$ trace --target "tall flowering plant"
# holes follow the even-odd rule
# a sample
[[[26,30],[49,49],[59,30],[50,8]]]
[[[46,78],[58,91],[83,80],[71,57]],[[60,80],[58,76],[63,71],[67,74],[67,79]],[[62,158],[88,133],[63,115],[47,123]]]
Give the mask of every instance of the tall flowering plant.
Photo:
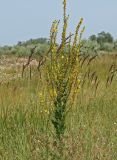
[[[82,17],[76,28],[75,35],[71,34],[67,37],[67,32],[68,22],[69,16],[66,15],[66,0],[64,0],[63,3],[63,29],[62,34],[61,43],[58,47],[57,40],[58,27],[60,22],[60,21],[55,20],[52,25],[50,32],[50,48],[46,55],[45,71],[45,75],[47,84],[47,89],[54,107],[53,109],[53,113],[52,124],[53,124],[56,131],[57,138],[61,139],[61,135],[63,135],[65,130],[65,123],[66,113],[69,108],[70,107],[74,105],[74,101],[77,96],[79,92],[80,86],[80,72],[79,59],[78,59],[80,51],[81,45],[82,45],[81,38],[84,31],[84,26],[82,30],[81,28],[80,34],[79,31],[83,21]]]

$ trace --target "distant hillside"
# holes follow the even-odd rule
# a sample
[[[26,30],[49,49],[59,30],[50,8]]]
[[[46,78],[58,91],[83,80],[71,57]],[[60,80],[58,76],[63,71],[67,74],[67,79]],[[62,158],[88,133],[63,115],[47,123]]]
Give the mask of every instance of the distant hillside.
[[[38,38],[36,39],[31,39],[27,41],[23,42],[18,42],[17,46],[18,45],[27,46],[29,45],[33,45],[42,44],[49,45],[50,44],[50,40],[46,38]]]
[[[49,39],[45,38],[39,38],[35,39],[31,39],[27,41],[23,42],[18,42],[16,45],[12,46],[8,46],[0,47],[0,55],[7,54],[9,54],[21,56],[26,56],[30,54],[30,49],[34,47],[35,46],[36,46],[36,50],[34,51],[38,54],[41,54],[45,52],[49,47],[50,43]]]

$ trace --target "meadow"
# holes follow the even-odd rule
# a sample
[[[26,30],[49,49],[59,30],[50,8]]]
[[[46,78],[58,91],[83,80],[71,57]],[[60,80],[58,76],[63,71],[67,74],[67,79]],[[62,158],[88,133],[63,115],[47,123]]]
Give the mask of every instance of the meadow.
[[[35,40],[32,46],[32,40],[28,42],[28,45],[20,43],[14,47],[2,47],[0,53],[0,160],[80,160],[117,160],[117,80],[117,53],[114,44],[112,50],[104,51],[103,53],[97,49],[98,42],[94,41],[95,47],[83,47],[82,35],[86,27],[82,27],[83,18],[81,18],[76,27],[75,33],[67,35],[67,30],[69,17],[66,13],[66,0],[63,0],[63,27],[61,39],[61,44],[57,43],[58,28],[60,21],[58,20],[53,21],[50,31],[50,36],[49,43],[46,41],[46,52],[43,45],[38,44],[38,40]],[[109,47],[113,40],[110,35],[103,32],[102,35],[109,35]],[[100,43],[101,51],[103,45]],[[41,46],[41,52],[38,50]],[[90,39],[95,38],[95,35]],[[5,54],[2,53],[4,49]]]
[[[6,64],[4,62],[5,67],[1,64],[2,68],[6,67],[1,74],[2,75],[6,74],[6,82],[3,78],[3,80],[0,85],[0,160],[19,160],[56,159],[60,158],[59,148],[56,142],[56,134],[53,126],[51,123],[51,104],[47,106],[43,100],[39,100],[42,93],[42,84],[44,81],[44,77],[41,81],[40,75],[35,66],[32,67],[33,74],[30,78],[30,68],[27,69],[23,78],[21,76],[22,68],[22,64],[19,58],[20,65],[14,67],[13,63],[18,57],[7,57]],[[116,60],[116,54],[110,55],[105,55],[97,56],[89,65],[88,63],[90,58],[85,61],[82,67],[81,77],[86,79],[83,81],[82,79],[80,91],[77,98],[75,100],[75,104],[73,108],[71,108],[67,115],[66,120],[66,130],[61,142],[63,147],[62,154],[63,155],[61,159],[86,160],[94,160],[98,159],[103,160],[116,160],[117,154],[117,94],[117,79],[116,75],[114,76],[111,85],[109,81],[107,86],[109,70],[113,71],[112,63],[117,67]],[[96,90],[95,78],[91,80],[92,75],[95,71],[99,80],[99,84]],[[20,72],[20,76],[12,79],[13,75],[18,75]],[[41,70],[43,74],[43,66]],[[1,56],[1,63],[3,60]],[[82,64],[83,60],[79,63]],[[86,77],[86,73],[88,73]]]

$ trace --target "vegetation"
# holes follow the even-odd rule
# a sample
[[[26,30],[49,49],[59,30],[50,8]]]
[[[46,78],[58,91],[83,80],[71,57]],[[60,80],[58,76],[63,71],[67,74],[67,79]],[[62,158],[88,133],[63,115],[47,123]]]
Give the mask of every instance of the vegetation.
[[[98,36],[94,35],[92,35],[87,39],[82,40],[83,46],[82,44],[81,52],[84,54],[94,55],[97,54],[102,54],[104,52],[108,54],[109,53],[116,52],[117,50],[117,40],[114,40],[114,39],[110,33],[105,33],[104,31],[100,33],[99,32]],[[36,50],[35,51],[37,55],[43,55],[49,49],[50,45],[50,39],[44,38],[40,38],[36,39],[31,39],[25,42],[18,42],[18,44],[13,46],[6,46],[0,47],[0,55],[12,55],[10,54],[21,56],[28,56],[30,53],[30,49],[36,46]],[[59,45],[58,43],[57,45]]]
[[[114,40],[114,39],[110,33],[105,33],[104,31],[100,33],[99,32],[98,36],[94,35],[90,36],[89,39],[89,40],[93,42],[97,42],[98,46],[99,44],[99,49],[103,51],[107,51],[111,52],[117,49],[116,46],[116,40]]]
[[[36,51],[37,55],[42,54],[47,51],[50,45],[50,43],[48,39],[44,38],[40,38],[36,39],[32,39],[28,41],[24,42],[18,42],[18,44],[13,46],[8,46],[0,47],[0,55],[10,55],[25,56],[29,56],[30,54],[30,49],[34,47],[35,45],[36,47]]]
[[[87,160],[85,159],[93,160],[97,159],[104,160],[116,159],[117,155],[117,142],[117,106],[116,108],[117,100],[117,83],[116,70],[117,66],[116,59],[117,57],[114,55],[105,55],[97,57],[91,61],[92,56],[87,58],[85,57],[79,57],[80,63],[80,67],[82,64],[81,73],[81,87],[80,91],[78,95],[74,101],[75,104],[70,110],[67,114],[67,117],[65,123],[66,129],[61,141],[62,145],[62,157],[60,158],[61,154],[60,146],[57,142],[55,130],[51,122],[53,115],[53,104],[49,99],[50,95],[47,90],[43,90],[42,86],[47,83],[45,80],[43,67],[40,68],[41,72],[42,79],[39,78],[40,76],[39,72],[36,70],[36,66],[31,65],[32,69],[32,76],[30,80],[30,71],[28,67],[25,71],[24,78],[12,77],[22,72],[22,64],[19,70],[14,70],[14,65],[12,68],[10,67],[14,60],[15,64],[17,56],[13,61],[13,57],[9,57],[12,63],[7,67],[8,61],[6,63],[4,72],[7,76],[6,80],[2,81],[0,87],[0,159],[18,160],[35,160],[40,159],[44,160],[48,159],[70,159],[80,159]],[[3,76],[2,69],[0,74]],[[114,77],[112,78],[113,73],[114,73]],[[5,77],[1,77],[1,79]]]
[[[117,79],[116,75],[117,69],[117,58],[115,48],[114,50],[114,54],[99,54],[102,44],[115,44],[116,43],[109,34],[103,32],[97,36],[90,37],[89,40],[80,40],[84,31],[84,27],[80,29],[83,22],[82,17],[76,28],[75,33],[67,36],[67,28],[69,18],[66,13],[66,0],[63,0],[63,27],[61,43],[57,45],[57,37],[59,21],[55,20],[52,25],[50,32],[50,40],[43,39],[31,40],[23,43],[19,42],[15,47],[2,47],[6,54],[0,56],[0,160],[11,160],[67,160],[97,160],[116,160],[117,154],[117,106],[116,108],[117,100]],[[40,52],[39,48],[45,46],[48,47]]]

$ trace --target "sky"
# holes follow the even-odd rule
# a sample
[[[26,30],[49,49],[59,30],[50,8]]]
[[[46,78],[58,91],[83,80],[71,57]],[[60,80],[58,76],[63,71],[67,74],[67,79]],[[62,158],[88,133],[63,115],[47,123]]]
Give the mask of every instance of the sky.
[[[24,41],[41,37],[49,37],[49,33],[51,25],[53,20],[57,19],[61,19],[61,23],[59,28],[61,33],[62,22],[62,0],[0,0],[0,46],[5,45],[11,45],[15,44],[19,41]],[[81,16],[82,17],[84,18],[84,24],[86,28],[84,35],[84,38],[86,38],[93,34],[96,34],[104,30],[104,31],[109,32],[115,37],[113,38],[117,38],[117,23],[116,19],[117,15],[117,0],[68,0],[68,2],[67,7],[68,5],[67,13],[70,15],[68,32],[74,32],[75,28]],[[60,36],[59,34],[58,38],[60,41]]]

